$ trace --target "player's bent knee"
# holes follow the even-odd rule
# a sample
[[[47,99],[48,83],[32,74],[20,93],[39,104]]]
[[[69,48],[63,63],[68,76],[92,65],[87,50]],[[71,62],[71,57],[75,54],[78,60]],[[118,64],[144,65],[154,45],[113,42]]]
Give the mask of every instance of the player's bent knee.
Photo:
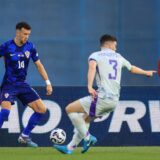
[[[36,106],[32,108],[35,112],[43,114],[45,114],[47,110],[46,107],[42,106],[44,107],[40,106],[42,107]]]
[[[38,100],[33,102],[29,104],[28,104],[34,111],[38,113],[45,114],[47,110],[44,104],[41,99]]]
[[[69,106],[68,104],[65,108],[66,113],[70,112],[69,111],[68,106]]]
[[[45,114],[47,110],[45,106],[43,109],[42,107],[39,111],[39,113],[44,114]]]
[[[72,109],[71,111],[71,105],[70,104],[66,106],[65,110],[67,114],[71,113]]]

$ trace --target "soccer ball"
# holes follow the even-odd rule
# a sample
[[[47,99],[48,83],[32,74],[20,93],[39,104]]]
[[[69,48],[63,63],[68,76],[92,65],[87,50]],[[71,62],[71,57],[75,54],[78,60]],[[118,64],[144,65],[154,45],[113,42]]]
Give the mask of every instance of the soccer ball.
[[[50,134],[50,140],[55,144],[63,144],[65,142],[66,138],[66,134],[64,130],[59,128],[55,128],[57,129],[53,129]]]

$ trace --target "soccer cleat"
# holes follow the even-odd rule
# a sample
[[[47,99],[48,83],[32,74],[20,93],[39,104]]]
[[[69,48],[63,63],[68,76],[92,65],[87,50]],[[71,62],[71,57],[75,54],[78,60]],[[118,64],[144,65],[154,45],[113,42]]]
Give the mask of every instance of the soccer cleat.
[[[30,137],[23,137],[21,134],[18,139],[18,142],[22,144],[27,144],[28,147],[34,147],[34,148],[38,147],[38,145],[32,141]]]
[[[97,138],[94,136],[90,135],[90,136],[89,140],[83,140],[83,148],[81,152],[82,153],[83,153],[87,152],[91,145],[93,145],[97,142]]]
[[[54,145],[53,147],[59,151],[60,152],[64,154],[72,154],[73,152],[73,151],[68,149],[67,146],[63,145]]]

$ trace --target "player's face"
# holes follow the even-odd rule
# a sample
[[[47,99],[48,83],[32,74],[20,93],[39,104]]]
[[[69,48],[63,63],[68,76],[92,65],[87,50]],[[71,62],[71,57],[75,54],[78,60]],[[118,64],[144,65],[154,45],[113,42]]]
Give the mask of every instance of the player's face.
[[[21,45],[25,44],[29,38],[31,31],[32,30],[28,30],[24,28],[20,29],[22,30],[17,30],[16,34],[17,33],[16,35],[18,40]]]

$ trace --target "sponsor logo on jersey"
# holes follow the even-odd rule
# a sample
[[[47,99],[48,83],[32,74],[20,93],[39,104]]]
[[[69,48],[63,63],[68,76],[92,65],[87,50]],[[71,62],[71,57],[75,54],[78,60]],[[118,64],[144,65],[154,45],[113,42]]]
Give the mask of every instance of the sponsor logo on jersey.
[[[30,52],[29,51],[25,51],[25,54],[28,59],[30,55]]]

